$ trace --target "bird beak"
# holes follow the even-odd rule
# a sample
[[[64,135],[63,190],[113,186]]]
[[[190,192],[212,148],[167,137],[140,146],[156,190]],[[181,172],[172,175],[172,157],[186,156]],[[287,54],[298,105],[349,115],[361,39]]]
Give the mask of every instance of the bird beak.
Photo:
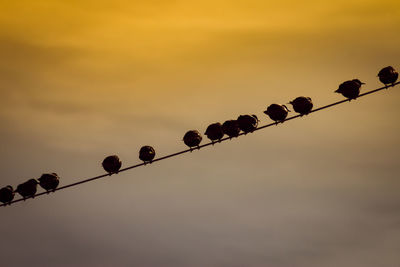
[[[362,82],[361,82],[362,85],[366,84]]]
[[[286,109],[289,113],[291,111],[288,109],[286,105],[283,105]]]

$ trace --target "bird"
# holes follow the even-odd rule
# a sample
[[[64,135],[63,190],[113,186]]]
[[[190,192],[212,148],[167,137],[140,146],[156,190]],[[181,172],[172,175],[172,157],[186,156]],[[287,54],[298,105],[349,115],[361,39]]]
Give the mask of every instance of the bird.
[[[139,159],[143,161],[144,161],[145,165],[147,163],[151,163],[155,156],[155,151],[153,147],[147,145],[142,147],[141,148],[139,152]]]
[[[238,137],[240,132],[240,130],[239,125],[237,120],[226,120],[222,125],[222,129],[225,135],[226,133],[230,138],[234,137]]]
[[[9,185],[0,189],[0,202],[1,202],[6,205],[11,203],[10,202],[14,199],[14,196],[15,194],[12,186]]]
[[[346,81],[339,85],[339,88],[334,92],[339,93],[343,94],[342,95],[350,100],[355,99],[359,96],[360,90],[361,85],[366,84],[357,79],[352,79],[354,80],[350,80]]]
[[[53,193],[59,184],[59,176],[56,174],[58,173],[45,173],[44,175],[43,173],[39,179],[39,185],[49,193],[51,191],[53,191]]]
[[[223,138],[224,134],[221,123],[217,122],[217,123],[210,124],[207,128],[205,134],[212,142],[214,145],[214,141],[218,140],[219,141]]]
[[[288,103],[292,105],[295,112],[300,113],[301,116],[309,114],[313,107],[313,104],[311,99],[312,98],[308,97],[301,96],[296,98],[292,101]]]
[[[27,198],[31,197],[33,198],[37,191],[37,187],[38,181],[35,179],[31,179],[17,186],[16,192],[20,194],[23,198],[24,200]]]
[[[378,74],[379,79],[387,88],[388,86],[388,84],[392,84],[392,87],[397,80],[399,75],[399,74],[391,65],[380,70]]]
[[[109,173],[109,175],[115,174],[118,173],[118,172],[122,165],[122,163],[117,155],[112,155],[107,157],[103,160],[102,165],[105,171]]]
[[[257,116],[253,114],[254,115],[240,115],[237,120],[240,131],[241,130],[246,134],[250,132],[252,132],[257,128],[259,120],[258,120]]]
[[[199,149],[200,149],[199,145],[202,140],[202,136],[200,134],[197,130],[188,130],[190,131],[186,132],[183,138],[184,143],[190,148],[190,151],[192,151],[192,148],[197,146],[198,148]]]
[[[290,111],[285,105],[275,104],[271,104],[264,113],[267,115],[274,121],[275,121],[277,125],[280,121],[281,122],[283,123],[287,116]]]

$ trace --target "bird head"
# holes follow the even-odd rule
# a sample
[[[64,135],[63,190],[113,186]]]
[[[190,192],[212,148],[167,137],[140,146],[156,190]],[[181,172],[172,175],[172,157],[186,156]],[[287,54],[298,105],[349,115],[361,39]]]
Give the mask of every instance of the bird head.
[[[362,82],[358,79],[353,79],[353,81],[361,85],[366,84]]]
[[[28,184],[37,185],[39,182],[35,179],[31,179],[27,181]]]
[[[14,191],[12,186],[11,185],[8,185],[4,188],[10,189],[8,190]]]

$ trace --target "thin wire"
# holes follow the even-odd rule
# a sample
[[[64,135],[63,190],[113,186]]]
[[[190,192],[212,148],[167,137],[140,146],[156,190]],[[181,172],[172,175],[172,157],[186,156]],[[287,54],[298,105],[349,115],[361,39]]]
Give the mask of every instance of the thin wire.
[[[211,142],[201,145],[196,148],[192,149],[188,149],[178,152],[161,157],[154,159],[151,163],[167,159],[173,157],[186,153],[191,152],[194,150],[198,149],[233,139],[229,137],[226,137],[217,142]],[[110,173],[101,175],[89,178],[73,183],[56,188],[54,191],[58,191],[79,185],[85,183],[103,178],[110,176]],[[312,110],[309,114],[329,108],[343,103],[349,102],[348,98],[340,101],[317,108]],[[365,96],[400,84],[400,81],[390,85],[379,88],[360,94],[357,98]],[[118,173],[119,173],[149,164],[149,163],[141,163],[120,169]],[[274,122],[256,128],[253,132],[273,126],[278,124]],[[1,204],[0,206],[6,206],[18,202],[24,201],[24,198],[20,198],[12,201],[8,204]],[[297,115],[286,118],[282,123],[286,121],[292,120],[296,118],[302,117],[302,115]],[[48,194],[48,192],[42,192],[34,195],[32,198]],[[242,131],[238,136],[245,135]]]

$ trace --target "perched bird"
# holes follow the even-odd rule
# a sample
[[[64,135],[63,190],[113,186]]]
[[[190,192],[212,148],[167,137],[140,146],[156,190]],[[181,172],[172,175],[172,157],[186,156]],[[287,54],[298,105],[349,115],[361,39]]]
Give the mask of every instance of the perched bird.
[[[287,116],[290,111],[285,105],[273,104],[271,104],[264,113],[267,115],[274,121],[275,121],[277,125],[280,121],[281,122],[283,123]]]
[[[239,125],[237,120],[228,120],[224,122],[222,126],[222,129],[225,135],[226,133],[230,138],[234,137],[238,137],[240,132],[240,130]]]
[[[237,120],[240,131],[241,130],[246,134],[250,132],[252,132],[257,128],[259,120],[258,119],[256,115],[240,115]]]
[[[53,191],[53,193],[59,184],[59,176],[55,173],[45,173],[47,174],[42,174],[42,176],[38,179],[39,181],[39,185],[48,192]]]
[[[357,79],[352,79],[354,80],[350,80],[346,81],[339,85],[339,88],[334,92],[339,93],[343,94],[342,95],[350,100],[355,99],[359,96],[360,90],[361,85],[366,84]]]
[[[217,122],[212,124],[207,127],[205,134],[212,142],[213,144],[216,140],[220,141],[223,138],[224,134],[221,123]]]
[[[397,80],[399,75],[398,73],[393,67],[389,66],[380,70],[378,74],[379,79],[387,88],[388,84],[392,84],[393,85]]]
[[[155,156],[155,151],[153,147],[149,146],[142,146],[139,152],[139,159],[143,161],[144,161],[145,164],[149,162],[151,163]]]
[[[0,202],[2,202],[4,204],[10,204],[10,203],[14,198],[14,196],[15,194],[12,186],[9,185],[0,189]]]
[[[293,100],[294,101],[289,102],[290,105],[291,103],[295,112],[300,113],[300,115],[307,115],[312,110],[313,106],[313,104],[311,98],[309,97],[300,96]]]
[[[199,145],[202,140],[202,138],[200,134],[197,130],[191,130],[187,132],[186,133],[183,138],[184,143],[192,150],[192,148],[197,146],[199,149]]]
[[[38,181],[35,179],[31,179],[17,186],[16,192],[20,194],[24,199],[31,197],[33,198],[37,191],[37,187]]]
[[[112,155],[107,157],[103,160],[102,165],[105,171],[109,173],[109,175],[111,175],[118,172],[122,165],[122,163],[117,155]]]

